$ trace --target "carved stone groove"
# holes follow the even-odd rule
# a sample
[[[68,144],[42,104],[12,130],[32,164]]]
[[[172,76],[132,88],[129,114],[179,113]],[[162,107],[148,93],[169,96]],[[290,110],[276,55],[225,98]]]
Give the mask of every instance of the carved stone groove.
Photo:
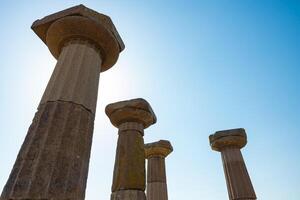
[[[148,160],[147,173],[147,200],[168,200],[167,182],[166,173],[165,159],[173,150],[173,148],[170,142],[166,140],[162,140],[153,143],[149,143],[145,145],[145,155]]]
[[[92,138],[94,115],[83,107],[74,103],[57,101],[58,102],[48,102],[40,106],[33,120],[9,178],[1,196],[1,200],[38,199],[84,199],[87,176]]]
[[[241,128],[233,129],[229,130],[219,131],[209,136],[210,144],[212,149],[221,152],[221,153],[226,180],[228,192],[230,200],[256,200],[256,195],[242,155],[240,149],[244,147],[247,143],[247,136],[245,130]]]
[[[115,64],[124,45],[111,20],[108,16],[96,12],[82,5],[52,14],[34,22],[32,28],[47,46],[57,60],[56,66],[42,98],[37,112],[22,146],[10,176],[1,195],[1,200],[84,200],[85,192],[88,171],[89,159],[92,141],[93,125],[97,99],[100,72],[107,70]]]
[[[89,110],[95,113],[96,107],[99,80],[101,64],[101,57],[98,50],[91,44],[87,41],[77,40],[72,40],[66,44],[61,53],[55,68],[42,98],[41,104],[45,103],[48,101],[55,101],[59,100],[64,101],[68,101],[76,103],[82,105]]]
[[[144,192],[143,191],[135,190],[120,190],[122,191],[113,192],[111,195],[111,200],[146,200],[146,197]]]
[[[149,103],[143,99],[133,99],[131,100],[118,102],[107,105],[105,110],[107,115],[114,126],[118,127],[118,141],[116,153],[113,177],[111,200],[146,200],[145,193],[145,161],[144,138],[143,140],[144,132],[144,128],[148,127],[156,122],[156,117]]]
[[[256,199],[255,192],[250,179],[247,169],[240,150],[232,148],[227,148],[229,149],[225,149],[221,152],[224,169],[227,183],[228,192],[231,200],[251,200]]]
[[[134,130],[130,129],[128,130],[119,130],[119,136],[117,145],[116,156],[116,161],[114,171],[113,179],[112,192],[120,190],[145,190],[145,168],[144,145],[144,140],[142,135],[139,129]],[[140,127],[136,122],[130,122],[138,125],[132,125],[132,127]]]

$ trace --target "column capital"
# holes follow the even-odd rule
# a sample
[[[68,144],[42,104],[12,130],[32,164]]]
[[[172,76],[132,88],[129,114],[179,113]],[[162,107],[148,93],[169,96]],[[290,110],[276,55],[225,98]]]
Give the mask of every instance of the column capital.
[[[69,41],[73,39],[89,40],[94,46],[100,50],[103,61],[101,68],[101,72],[107,70],[115,64],[121,51],[125,48],[125,46],[114,25],[110,18],[103,14],[101,14],[82,5],[79,5],[50,15],[36,21],[31,25],[33,30],[48,47],[53,56],[57,59],[59,56],[64,45]]]
[[[225,130],[214,132],[216,133],[209,136],[209,137],[211,148],[216,151],[221,151],[225,149],[230,147],[237,148],[241,149],[242,148],[246,145],[247,141],[247,136],[244,128],[238,128],[236,129]]]
[[[119,128],[121,124],[122,124],[126,122],[134,122],[139,123],[143,125],[143,128],[146,128],[155,123],[156,123],[156,117],[149,103],[145,100],[141,98],[136,98],[138,99],[134,99],[123,101],[118,102],[107,105],[105,109],[106,114],[109,118],[111,122],[115,127]]]
[[[121,133],[125,131],[125,132],[128,131],[138,131],[143,137],[144,135],[144,128],[143,124],[136,122],[123,122],[125,123],[121,123],[118,128],[119,128],[119,133]]]
[[[166,140],[161,140],[156,142],[145,144],[145,156],[147,159],[154,156],[160,156],[167,157],[173,150],[173,148],[170,142]]]

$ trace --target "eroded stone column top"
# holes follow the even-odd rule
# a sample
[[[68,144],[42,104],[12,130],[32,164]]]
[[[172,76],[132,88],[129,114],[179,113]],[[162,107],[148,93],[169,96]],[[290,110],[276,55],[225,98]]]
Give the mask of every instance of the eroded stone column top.
[[[143,125],[143,128],[146,128],[155,123],[156,123],[156,117],[149,103],[145,100],[141,98],[136,98],[138,99],[134,99],[113,103],[106,106],[105,111],[111,122],[115,127],[119,128],[119,127],[122,123],[129,122],[134,122],[139,123]]]
[[[148,158],[152,157],[153,156],[160,156],[167,157],[173,150],[173,148],[171,144],[168,140],[161,140],[156,142],[145,144],[145,157]]]
[[[62,48],[68,40],[77,39],[82,39],[90,41],[94,45],[101,51],[103,62],[101,67],[101,71],[105,71],[114,65],[118,58],[119,53],[125,48],[125,46],[110,17],[97,12],[82,5],[78,5],[70,8],[50,15],[35,21],[31,27],[34,31],[47,46],[55,58],[59,57]]]
[[[231,147],[235,147],[240,149],[244,147],[246,145],[247,141],[247,136],[244,128],[238,128],[236,129],[224,130],[215,132],[215,134],[210,135],[209,138],[210,144],[212,149],[216,151],[221,151],[226,148]]]

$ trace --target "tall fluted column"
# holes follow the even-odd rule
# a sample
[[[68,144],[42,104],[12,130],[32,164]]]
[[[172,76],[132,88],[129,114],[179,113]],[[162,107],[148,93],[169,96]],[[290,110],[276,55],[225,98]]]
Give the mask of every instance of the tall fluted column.
[[[144,129],[148,127],[156,122],[156,117],[149,103],[143,99],[133,99],[131,100],[118,102],[108,105],[105,111],[112,124],[119,129],[118,135],[119,135],[117,146],[112,188],[111,200],[145,200],[145,159],[144,142],[143,138],[144,134]]]
[[[230,200],[251,200],[256,199],[255,191],[253,187],[242,155],[240,149],[244,147],[247,142],[247,138],[246,133],[244,129],[232,129],[230,130],[219,131],[214,134],[209,136],[209,138],[212,149],[221,152],[224,170],[225,175],[227,184],[228,192]]]
[[[153,143],[149,143],[145,145],[145,155],[147,160],[148,158],[147,177],[147,200],[168,200],[167,184],[166,175],[165,163],[165,159],[173,150],[173,148],[170,142],[166,140],[162,140]]]
[[[109,17],[98,13],[80,5],[46,17],[33,23],[32,28],[43,41],[57,60],[56,66],[45,91],[24,142],[21,148],[11,173],[1,195],[1,200],[18,200],[22,199],[39,200],[60,200],[65,199],[84,200],[91,146],[100,72],[104,71],[113,66],[124,47]]]

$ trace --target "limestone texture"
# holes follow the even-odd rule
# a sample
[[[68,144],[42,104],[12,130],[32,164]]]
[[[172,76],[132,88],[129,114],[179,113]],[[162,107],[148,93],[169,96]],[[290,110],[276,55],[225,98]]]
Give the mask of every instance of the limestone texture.
[[[112,67],[117,60],[120,52],[124,49],[124,45],[109,17],[80,5],[46,17],[33,23],[32,28],[43,41],[57,60],[56,66],[39,105],[38,110],[30,127],[24,142],[20,150],[12,171],[0,197],[1,200],[84,200],[93,132],[94,116],[95,116],[100,72],[104,71]]]
[[[87,41],[77,40],[72,40],[66,44],[61,53],[57,62],[56,66],[48,83],[47,87],[41,100],[40,105],[50,101],[66,101],[75,103],[83,106],[94,114],[96,110],[96,107],[98,88],[100,73],[100,68],[102,60],[99,51]]]
[[[105,111],[111,122],[114,126],[118,128],[121,123],[126,122],[128,121],[135,122],[142,124],[144,128],[146,128],[155,123],[156,123],[156,117],[149,103],[145,100],[141,98],[136,98],[138,99],[134,99],[123,101],[118,102],[107,105]]]
[[[35,21],[32,25],[33,30],[48,47],[50,51],[55,58],[58,58],[64,43],[75,38],[78,38],[91,41],[95,45],[102,51],[103,61],[101,71],[105,71],[114,65],[118,58],[119,53],[124,50],[125,46],[112,21],[109,17],[105,15],[92,10],[82,5],[78,5],[45,17]]]
[[[153,143],[149,143],[145,145],[145,155],[148,160],[147,173],[147,200],[168,200],[167,182],[166,173],[165,159],[173,150],[173,148],[170,142],[166,140],[162,140]]]
[[[113,125],[119,128],[119,134],[116,153],[113,177],[112,192],[111,199],[114,200],[145,200],[145,166],[144,135],[144,128],[148,127],[156,122],[156,117],[149,103],[143,99],[134,99],[127,101],[123,101],[107,105],[106,109],[106,113]]]
[[[111,200],[146,200],[146,197],[144,192],[143,191],[135,190],[120,190],[122,191],[113,192],[111,195]]]
[[[221,153],[226,180],[229,197],[230,200],[252,200],[256,199],[256,195],[242,155],[240,149],[244,147],[247,142],[247,138],[246,133],[244,129],[233,129],[229,130],[219,131],[209,137],[211,146],[213,150],[220,151]]]
[[[213,150],[217,151],[221,151],[226,148],[231,147],[240,149],[244,147],[247,143],[247,136],[245,130],[241,128],[237,128],[239,129],[233,129],[221,131],[217,131],[216,133],[209,136],[210,143]]]
[[[89,162],[90,153],[93,131],[93,127],[94,115],[81,105],[67,102],[55,101],[57,102],[48,102],[40,106],[34,118],[17,158],[12,171],[1,195],[1,200],[8,199],[64,199],[84,199]]]
[[[119,130],[119,136],[117,145],[116,156],[116,160],[114,172],[114,181],[112,187],[112,191],[115,192],[115,191],[128,189],[145,190],[145,168],[144,147],[144,143],[143,136],[139,130],[128,129],[126,130]],[[127,122],[130,123],[136,123],[134,122]]]

